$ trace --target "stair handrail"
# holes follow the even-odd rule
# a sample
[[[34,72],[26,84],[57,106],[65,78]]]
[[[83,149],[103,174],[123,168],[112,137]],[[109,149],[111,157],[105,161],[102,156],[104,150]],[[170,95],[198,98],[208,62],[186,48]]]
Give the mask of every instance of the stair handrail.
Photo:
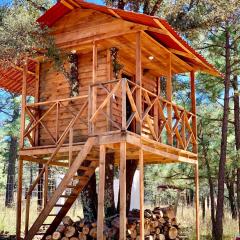
[[[44,166],[41,171],[38,175],[34,182],[33,182],[25,196],[26,202],[26,211],[25,230],[25,235],[28,231],[29,219],[30,201],[30,198],[32,194],[33,191],[45,172],[47,170],[48,166],[56,155],[62,146],[70,130],[74,125],[77,120],[81,115],[85,109],[85,108],[88,104],[88,97],[85,102],[81,108],[76,116],[72,119],[67,127],[59,139],[58,143],[54,151],[49,159],[44,165]]]

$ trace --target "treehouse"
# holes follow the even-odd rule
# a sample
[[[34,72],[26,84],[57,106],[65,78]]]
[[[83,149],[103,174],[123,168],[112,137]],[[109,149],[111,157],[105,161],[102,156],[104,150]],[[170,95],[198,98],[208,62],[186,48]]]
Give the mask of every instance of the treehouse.
[[[18,187],[17,224],[17,235],[20,240],[22,217],[22,190],[23,162],[27,161],[44,166],[26,193],[25,239],[29,240],[40,234],[39,230],[44,225],[46,231],[42,234],[43,239],[55,230],[69,210],[95,171],[99,167],[97,234],[97,239],[103,239],[104,215],[105,157],[108,152],[114,153],[114,161],[119,168],[120,190],[120,226],[119,239],[126,239],[126,162],[131,159],[137,161],[140,169],[140,238],[144,240],[144,190],[143,186],[144,164],[186,163],[195,166],[195,198],[197,239],[199,239],[199,224],[197,134],[195,88],[195,73],[199,71],[218,76],[219,72],[183,40],[171,26],[163,19],[93,4],[78,0],[60,0],[42,16],[38,19],[39,23],[46,25],[50,28],[57,46],[69,54],[65,64],[68,71],[68,76],[54,69],[51,62],[44,58],[29,59],[25,65],[1,70],[0,86],[10,91],[22,94],[22,105]],[[183,75],[189,79],[189,98],[191,108],[187,110],[173,102],[173,82],[176,75]],[[44,206],[33,224],[29,225],[29,214],[31,210],[31,195],[41,180],[43,184],[43,192]],[[52,166],[66,168],[65,175],[51,195],[48,194],[49,170]],[[28,103],[26,100],[26,96],[33,96],[34,102]],[[76,173],[82,169],[81,177]],[[59,211],[52,212],[57,206]],[[61,197],[65,201],[59,204]]]

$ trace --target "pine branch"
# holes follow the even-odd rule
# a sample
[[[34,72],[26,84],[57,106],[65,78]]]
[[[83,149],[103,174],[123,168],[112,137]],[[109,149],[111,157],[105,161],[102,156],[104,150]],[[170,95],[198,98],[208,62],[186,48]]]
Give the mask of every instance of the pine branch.
[[[158,0],[153,7],[151,12],[150,13],[151,16],[154,16],[160,8],[161,4],[162,4],[163,0]]]
[[[42,12],[46,12],[48,10],[46,8],[40,5],[39,5],[31,0],[27,0],[27,2],[28,2],[35,8]]]

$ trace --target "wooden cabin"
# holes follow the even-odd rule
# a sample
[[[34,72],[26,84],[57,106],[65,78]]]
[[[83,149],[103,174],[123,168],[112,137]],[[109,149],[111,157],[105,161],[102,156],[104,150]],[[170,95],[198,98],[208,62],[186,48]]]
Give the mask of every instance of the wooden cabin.
[[[18,187],[17,234],[19,240],[23,215],[22,217],[22,188],[23,162],[28,161],[38,164],[43,164],[43,168],[29,189],[26,195],[25,240],[32,240],[51,213],[52,209],[57,206],[61,209],[53,218],[43,237],[52,233],[67,213],[97,167],[99,167],[98,224],[98,239],[103,239],[105,158],[107,152],[114,152],[115,163],[119,165],[120,181],[120,239],[126,239],[126,161],[134,159],[139,163],[140,175],[141,239],[144,239],[144,190],[143,186],[144,164],[188,163],[195,166],[196,200],[196,219],[197,239],[199,239],[198,165],[195,87],[195,73],[199,71],[218,76],[219,72],[183,40],[173,28],[163,19],[93,4],[78,0],[60,0],[37,21],[48,26],[55,39],[56,45],[70,55],[65,65],[73,76],[68,80],[63,73],[55,70],[51,62],[41,58],[29,59],[25,66],[1,70],[0,86],[10,91],[22,94],[22,104],[21,127]],[[188,77],[191,106],[189,111],[173,102],[173,78],[181,73]],[[44,207],[33,225],[29,227],[29,213],[31,209],[31,194],[40,181],[44,181]],[[66,174],[50,198],[48,198],[48,170],[50,166],[66,167]],[[67,188],[71,189],[69,196],[65,196],[65,203],[61,205],[57,204],[63,193]],[[78,169],[84,169],[87,173],[72,184]],[[34,102],[26,103],[26,96],[34,96]]]

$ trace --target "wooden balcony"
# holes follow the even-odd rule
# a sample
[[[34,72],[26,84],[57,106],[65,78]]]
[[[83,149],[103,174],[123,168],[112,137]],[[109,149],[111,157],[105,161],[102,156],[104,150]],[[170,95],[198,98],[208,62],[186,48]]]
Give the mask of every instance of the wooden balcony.
[[[90,86],[88,95],[66,99],[29,104],[25,108],[26,119],[24,135],[25,146],[21,151],[21,155],[42,154],[53,153],[57,147],[61,142],[61,147],[58,151],[64,153],[68,152],[70,146],[73,152],[79,150],[89,137],[98,136],[99,144],[108,144],[108,146],[116,151],[116,161],[120,153],[118,143],[123,141],[127,142],[127,159],[138,159],[139,155],[138,150],[140,146],[146,153],[146,161],[150,163],[161,162],[187,162],[194,163],[197,159],[196,120],[196,115],[175,104],[157,95],[129,80],[125,79],[121,79],[113,81],[101,83],[97,83]],[[43,136],[48,139],[47,144],[43,141]],[[68,116],[66,120],[66,112],[68,112]],[[69,154],[64,157],[67,159]]]

